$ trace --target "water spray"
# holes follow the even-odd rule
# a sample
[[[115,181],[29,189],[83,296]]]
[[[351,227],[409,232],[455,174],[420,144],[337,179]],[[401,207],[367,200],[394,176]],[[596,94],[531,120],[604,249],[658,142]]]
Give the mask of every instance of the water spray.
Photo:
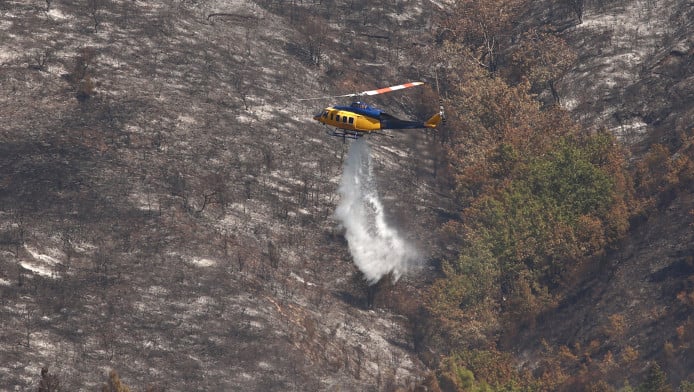
[[[383,206],[380,200],[372,170],[370,148],[364,139],[359,139],[351,144],[345,164],[339,190],[341,197],[335,216],[344,227],[349,249],[355,263],[370,285],[377,283],[384,275],[391,274],[396,281],[410,268],[414,265],[419,256],[418,251],[401,237],[397,229],[389,225],[386,221]]]

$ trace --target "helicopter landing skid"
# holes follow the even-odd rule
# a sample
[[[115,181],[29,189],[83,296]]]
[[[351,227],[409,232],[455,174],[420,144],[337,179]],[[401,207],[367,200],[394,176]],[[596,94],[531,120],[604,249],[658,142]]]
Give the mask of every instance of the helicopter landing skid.
[[[339,128],[334,130],[326,130],[326,134],[331,136],[344,138],[343,139],[344,142],[347,139],[357,140],[366,135],[373,135],[381,137],[393,138],[395,136],[386,133],[378,132],[373,131],[368,133],[359,132],[340,129]]]
[[[326,130],[326,133],[331,136],[338,137],[342,137],[344,142],[347,139],[351,139],[355,140],[359,139],[362,135],[362,134],[356,132],[338,129],[334,130]]]

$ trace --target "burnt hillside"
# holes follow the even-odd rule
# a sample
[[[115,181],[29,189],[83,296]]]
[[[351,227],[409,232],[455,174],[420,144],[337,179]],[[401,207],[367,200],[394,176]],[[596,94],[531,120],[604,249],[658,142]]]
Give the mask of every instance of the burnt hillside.
[[[349,145],[329,136],[309,118],[329,102],[299,103],[295,98],[346,93],[419,76],[402,52],[409,34],[421,35],[432,9],[417,2],[399,2],[376,7],[363,2],[294,4],[222,1],[194,2],[69,1],[1,3],[1,61],[0,194],[0,276],[2,332],[0,336],[0,390],[31,390],[37,387],[41,366],[48,366],[67,390],[92,390],[105,380],[109,369],[117,370],[125,383],[140,390],[148,386],[170,390],[260,390],[381,389],[391,386],[414,386],[426,370],[413,351],[409,328],[401,315],[366,307],[366,286],[352,262],[333,214],[344,156]],[[376,147],[378,177],[397,180],[380,190],[393,220],[397,220],[426,247],[439,203],[430,189],[436,186],[426,146],[431,143],[425,134],[392,139],[384,148]],[[397,112],[418,110],[425,102],[420,91],[381,101]],[[398,290],[403,298],[416,295],[416,287],[403,279]]]
[[[468,72],[464,65],[514,78],[511,68],[520,36],[530,25],[560,37],[575,56],[560,78],[530,92],[528,108],[548,111],[558,102],[586,135],[604,128],[631,151],[627,159],[639,205],[624,237],[592,258],[573,278],[562,277],[554,302],[536,314],[500,327],[485,324],[485,318],[513,302],[496,286],[488,307],[474,314],[460,298],[452,301],[474,332],[493,330],[490,338],[468,348],[498,350],[513,369],[536,379],[565,372],[578,376],[567,390],[595,374],[614,387],[640,383],[650,363],[659,363],[674,384],[691,379],[692,275],[692,173],[692,76],[691,5],[685,1],[625,1],[507,2],[522,6],[508,26],[499,27],[495,61],[471,52],[458,59],[446,44],[451,32],[441,27],[453,13],[453,2],[419,1],[207,1],[55,0],[42,2],[8,1],[0,3],[0,359],[0,390],[36,391],[44,365],[59,378],[64,390],[99,390],[113,368],[132,390],[414,390],[445,372],[445,357],[461,347],[438,337],[440,327],[427,311],[434,282],[444,276],[446,261],[455,260],[467,238],[453,238],[447,225],[465,217],[450,170],[451,139],[472,133],[465,120],[475,110],[474,87],[498,87],[487,74]],[[338,189],[350,143],[330,136],[310,117],[335,100],[298,101],[303,98],[351,93],[413,80],[426,81],[426,87],[373,98],[370,102],[399,117],[424,118],[438,110],[439,98],[444,99],[451,121],[436,131],[386,132],[386,137],[370,137],[374,175],[388,220],[421,253],[418,265],[394,284],[389,278],[370,288],[353,261],[335,210],[340,198]],[[485,135],[471,135],[462,156],[472,162],[483,155]],[[475,370],[474,386],[501,386]],[[464,382],[468,373],[453,366]]]
[[[640,155],[653,143],[676,145],[679,134],[689,132],[694,124],[694,110],[692,106],[694,75],[692,32],[694,13],[690,2],[662,0],[654,1],[585,2],[580,23],[573,12],[567,15],[570,26],[563,33],[579,54],[576,66],[560,83],[560,94],[565,96],[564,105],[585,123],[596,129],[602,127],[607,128]]]

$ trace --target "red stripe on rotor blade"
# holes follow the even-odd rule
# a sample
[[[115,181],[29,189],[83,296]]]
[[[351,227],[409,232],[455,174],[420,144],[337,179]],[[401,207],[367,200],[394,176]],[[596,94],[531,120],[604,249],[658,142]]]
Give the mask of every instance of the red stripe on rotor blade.
[[[367,95],[374,95],[381,94],[398,90],[412,87],[416,86],[421,85],[424,83],[422,82],[410,82],[404,84],[388,87],[382,88],[375,90],[366,91],[362,94]]]

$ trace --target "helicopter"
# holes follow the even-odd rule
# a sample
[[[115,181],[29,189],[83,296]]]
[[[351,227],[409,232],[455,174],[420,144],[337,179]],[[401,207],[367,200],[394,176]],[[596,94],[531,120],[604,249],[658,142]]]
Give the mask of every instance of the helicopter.
[[[399,119],[379,109],[370,106],[360,100],[356,100],[349,105],[336,105],[330,106],[313,116],[313,119],[327,126],[336,127],[331,131],[326,131],[329,135],[343,138],[356,139],[369,134],[380,134],[380,130],[436,128],[445,118],[442,105],[438,112],[425,121],[413,121]],[[423,85],[425,82],[408,82],[408,83],[350,94],[326,97],[301,99],[300,100],[327,99],[332,98],[372,96]]]

